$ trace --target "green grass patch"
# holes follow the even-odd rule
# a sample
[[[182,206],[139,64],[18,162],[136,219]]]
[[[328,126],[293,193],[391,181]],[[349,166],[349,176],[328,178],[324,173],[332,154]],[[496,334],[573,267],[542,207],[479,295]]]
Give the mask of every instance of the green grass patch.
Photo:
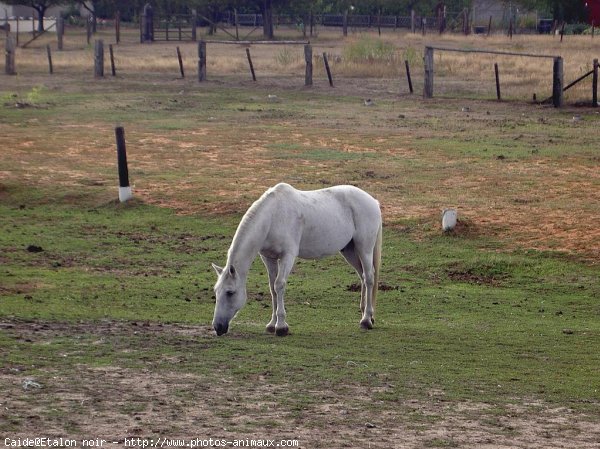
[[[371,332],[359,331],[358,293],[350,290],[358,278],[340,258],[298,262],[288,284],[286,304],[292,335],[281,340],[263,332],[271,313],[265,269],[256,261],[248,282],[249,301],[223,338],[199,338],[167,331],[150,334],[129,332],[126,324],[113,334],[98,336],[93,329],[78,335],[65,334],[28,342],[0,329],[1,346],[10,350],[0,353],[3,366],[36,365],[38,371],[64,369],[71,365],[144,367],[150,359],[154,368],[210,375],[219,372],[243,384],[262,375],[275,385],[300,384],[307,390],[332,391],[351,396],[356,388],[372,389],[374,398],[393,405],[409,396],[425,397],[433,390],[441,390],[448,400],[485,402],[503,404],[529,397],[583,409],[598,402],[600,385],[595,372],[600,363],[599,282],[591,267],[539,254],[501,254],[482,249],[486,241],[436,237],[420,242],[386,229],[382,278],[385,288],[380,292],[376,328]],[[34,190],[12,188],[2,207],[0,293],[0,317],[5,321],[33,320],[42,323],[71,323],[115,320],[119,322],[184,323],[208,326],[213,310],[212,287],[214,276],[209,262],[223,262],[237,219],[216,220],[174,215],[171,211],[135,202],[123,206],[113,202],[82,208],[66,204],[35,204],[42,195]],[[316,400],[293,388],[285,399],[295,405]],[[173,367],[172,357],[183,361]]]

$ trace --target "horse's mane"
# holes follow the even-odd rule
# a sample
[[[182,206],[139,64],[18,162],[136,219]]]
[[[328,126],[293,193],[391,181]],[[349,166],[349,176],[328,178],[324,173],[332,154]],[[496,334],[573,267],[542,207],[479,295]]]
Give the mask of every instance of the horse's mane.
[[[257,218],[270,201],[277,186],[266,190],[262,196],[253,203],[249,208],[242,218],[239,224],[233,240],[232,242],[231,249],[235,246],[240,243],[241,236],[250,235],[252,229],[256,222]]]

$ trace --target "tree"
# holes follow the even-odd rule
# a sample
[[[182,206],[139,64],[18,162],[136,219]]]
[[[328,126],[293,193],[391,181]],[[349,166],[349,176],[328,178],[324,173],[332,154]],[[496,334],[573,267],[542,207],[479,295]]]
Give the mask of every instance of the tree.
[[[24,5],[29,6],[36,10],[38,17],[38,24],[37,31],[41,33],[44,31],[44,27],[43,22],[45,13],[47,9],[53,6],[57,6],[65,3],[65,0],[5,0],[4,3],[11,5]]]
[[[76,0],[75,3],[76,4],[83,7],[84,9],[88,11],[89,15],[92,19],[92,30],[95,34],[97,30],[97,12],[103,0]]]
[[[544,11],[552,15],[555,20],[571,22],[586,22],[588,12],[585,7],[586,1],[570,0],[522,0],[521,3],[526,7]]]

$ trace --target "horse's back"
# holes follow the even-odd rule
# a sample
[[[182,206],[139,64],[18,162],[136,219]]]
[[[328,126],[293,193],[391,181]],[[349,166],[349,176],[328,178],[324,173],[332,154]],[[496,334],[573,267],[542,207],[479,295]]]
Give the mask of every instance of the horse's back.
[[[368,193],[357,187],[350,185],[341,185],[315,190],[304,191],[297,189],[286,183],[280,183],[266,191],[276,193],[281,207],[285,204],[295,204],[298,211],[305,219],[314,214],[320,218],[334,216],[351,218],[355,221],[366,215],[366,219],[370,221],[381,221],[380,203]]]
[[[268,194],[276,201],[273,210],[274,223],[280,225],[271,227],[271,241],[279,241],[287,237],[287,233],[296,235],[299,256],[303,258],[317,258],[337,253],[353,240],[363,236],[376,234],[381,222],[381,216],[378,202],[366,192],[354,186],[336,186],[319,190],[305,191],[298,190],[287,184],[281,183],[268,190]]]

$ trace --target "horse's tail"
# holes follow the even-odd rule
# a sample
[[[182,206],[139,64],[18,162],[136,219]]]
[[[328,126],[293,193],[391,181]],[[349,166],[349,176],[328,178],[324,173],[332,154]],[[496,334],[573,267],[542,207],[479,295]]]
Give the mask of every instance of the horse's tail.
[[[374,282],[372,295],[373,317],[375,314],[376,302],[379,283],[379,276],[381,264],[382,246],[382,223],[380,223],[375,246],[374,245],[373,254],[374,276]]]

